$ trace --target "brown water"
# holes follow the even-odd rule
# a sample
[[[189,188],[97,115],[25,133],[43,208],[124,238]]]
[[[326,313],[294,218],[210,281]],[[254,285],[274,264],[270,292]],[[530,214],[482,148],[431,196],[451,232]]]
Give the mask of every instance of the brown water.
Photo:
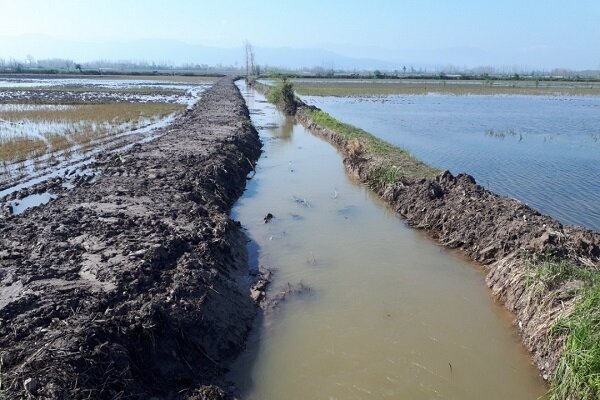
[[[273,293],[301,283],[311,289],[301,294],[288,296],[277,311],[261,319],[249,343],[248,350],[235,365],[229,377],[241,388],[242,399],[278,400],[287,399],[443,399],[480,400],[535,399],[544,395],[546,388],[522,346],[506,311],[494,302],[484,282],[483,272],[409,228],[392,212],[362,187],[351,181],[344,172],[340,158],[331,146],[286,120],[257,94],[244,91],[255,124],[260,131],[265,151],[256,174],[232,213],[247,229],[256,263],[276,270],[271,289]],[[262,219],[269,211],[275,218],[266,225]]]

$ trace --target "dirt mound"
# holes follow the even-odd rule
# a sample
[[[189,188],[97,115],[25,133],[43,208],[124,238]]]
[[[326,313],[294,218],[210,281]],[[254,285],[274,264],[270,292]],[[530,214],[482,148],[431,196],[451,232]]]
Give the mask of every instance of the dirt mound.
[[[405,217],[411,226],[429,231],[433,237],[446,246],[463,249],[475,260],[485,264],[499,260],[517,251],[540,252],[562,257],[570,257],[575,260],[584,259],[598,260],[600,256],[600,235],[588,229],[571,226],[565,226],[551,218],[514,199],[500,196],[477,185],[473,177],[462,173],[455,177],[447,171],[432,180],[404,181],[394,185],[387,186],[381,194],[385,200],[395,205],[398,212]]]
[[[227,213],[244,188],[247,174],[260,154],[260,144],[242,97],[231,79],[223,79],[206,92],[197,106],[167,129],[171,131],[153,143],[136,146],[126,153],[100,159],[97,179],[82,184],[47,205],[0,221],[0,352],[3,394],[7,398],[87,399],[156,398],[222,399],[228,396],[217,386],[228,362],[240,352],[255,314],[255,308],[247,281],[246,242],[238,224],[230,220]]]

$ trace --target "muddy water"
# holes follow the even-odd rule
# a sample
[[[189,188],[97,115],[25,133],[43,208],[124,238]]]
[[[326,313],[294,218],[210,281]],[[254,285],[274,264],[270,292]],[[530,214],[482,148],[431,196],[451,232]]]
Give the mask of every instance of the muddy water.
[[[266,313],[258,324],[247,351],[234,366],[230,378],[242,389],[242,399],[278,400],[283,399],[536,399],[545,393],[545,387],[519,341],[508,314],[492,300],[479,269],[434,244],[419,233],[406,227],[389,209],[346,176],[340,159],[331,146],[283,118],[257,94],[245,91],[254,123],[260,130],[265,150],[256,174],[234,210],[233,217],[241,221],[251,239],[251,248],[255,264],[275,269],[271,293],[275,294],[301,287],[298,293],[288,295],[275,311]],[[275,217],[266,225],[262,219],[269,211]]]

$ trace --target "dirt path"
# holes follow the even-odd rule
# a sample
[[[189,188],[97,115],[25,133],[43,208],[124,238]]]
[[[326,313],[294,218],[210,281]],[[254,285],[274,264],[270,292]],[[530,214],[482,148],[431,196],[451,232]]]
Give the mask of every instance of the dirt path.
[[[29,210],[22,215],[0,219],[0,333],[1,381],[0,398],[93,399],[215,399],[226,398],[219,386],[225,365],[241,350],[255,313],[247,282],[246,243],[239,225],[230,220],[227,213],[244,188],[247,174],[260,153],[258,135],[251,125],[245,103],[231,79],[224,78],[206,92],[195,108],[169,127],[170,132],[153,143],[134,146],[129,152],[104,158],[99,162],[100,172],[96,179],[82,184],[45,206]]]

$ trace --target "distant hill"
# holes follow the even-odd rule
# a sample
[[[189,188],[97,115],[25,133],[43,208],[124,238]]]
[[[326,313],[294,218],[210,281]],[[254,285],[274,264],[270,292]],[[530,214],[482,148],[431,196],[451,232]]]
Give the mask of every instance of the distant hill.
[[[196,63],[200,64],[241,66],[245,64],[243,47],[219,48],[162,39],[153,40],[149,39],[123,42],[112,41],[104,42],[80,42],[75,39],[68,41],[41,35],[24,35],[11,38],[0,38],[0,58],[13,58],[25,60],[28,54],[37,59],[58,58],[72,59],[78,62],[102,60],[120,60],[165,62],[176,64]],[[380,60],[347,57],[328,50],[304,48],[269,48],[255,47],[256,60],[259,65],[267,65],[287,68],[320,67],[327,69],[390,69],[399,68],[397,63]]]
[[[376,47],[335,46],[327,46],[330,50],[315,48],[301,48],[283,47],[279,48],[255,47],[256,62],[260,65],[288,68],[307,68],[320,67],[326,70],[336,69],[351,70],[400,70],[404,67],[440,71],[455,71],[484,66],[502,73],[528,72],[534,69],[550,70],[557,67],[592,70],[600,66],[600,56],[578,48],[557,49],[544,47],[525,49],[490,50],[473,47],[453,47],[434,49],[423,48],[400,50],[393,50]],[[166,39],[147,39],[131,41],[83,41],[74,37],[69,41],[42,35],[22,35],[13,37],[0,37],[0,58],[25,60],[28,54],[37,59],[64,58],[80,62],[104,60],[121,61],[144,61],[175,65],[196,64],[235,66],[241,67],[245,63],[242,45],[228,48],[213,47]],[[573,64],[572,60],[589,60],[581,65]]]

